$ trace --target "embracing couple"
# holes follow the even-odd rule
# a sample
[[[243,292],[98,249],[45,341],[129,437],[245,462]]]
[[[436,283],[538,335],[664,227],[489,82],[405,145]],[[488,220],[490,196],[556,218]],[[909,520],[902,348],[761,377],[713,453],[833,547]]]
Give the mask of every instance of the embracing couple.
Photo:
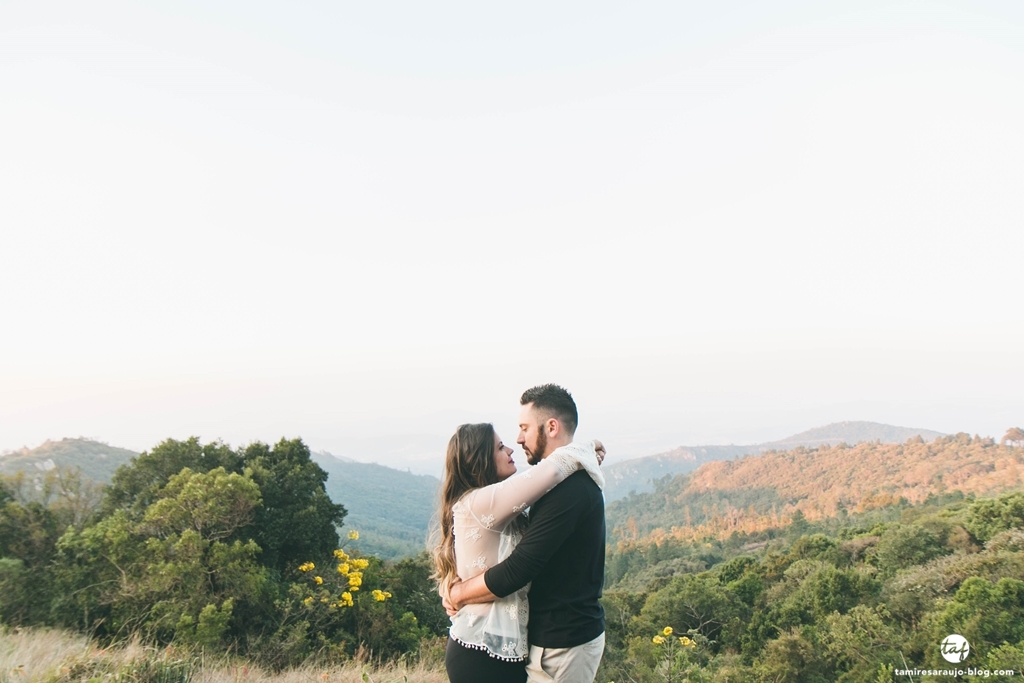
[[[529,389],[522,395],[518,439],[532,467],[517,475],[511,448],[503,444],[491,424],[460,425],[448,444],[441,498],[440,539],[433,553],[439,590],[452,621],[446,652],[446,667],[451,683],[519,683],[528,682],[592,683],[604,650],[604,613],[599,601],[603,585],[605,552],[604,479],[599,466],[605,452],[600,442],[573,442],[578,419],[576,404],[566,389],[550,384]]]

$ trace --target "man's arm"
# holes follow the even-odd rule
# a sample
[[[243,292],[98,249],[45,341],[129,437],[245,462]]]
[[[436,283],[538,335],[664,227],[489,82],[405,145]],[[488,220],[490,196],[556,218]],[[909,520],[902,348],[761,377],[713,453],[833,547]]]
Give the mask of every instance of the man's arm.
[[[543,569],[569,536],[575,531],[581,517],[589,511],[591,506],[583,487],[593,485],[586,472],[579,472],[569,478],[544,497],[523,538],[508,558],[483,574],[484,581],[489,592],[498,597],[504,597],[523,587],[534,579]]]
[[[589,479],[581,479],[577,482],[571,478],[544,496],[541,508],[535,515],[531,515],[531,523],[517,547],[507,559],[483,573],[465,581],[456,581],[450,588],[450,600],[442,600],[450,617],[464,605],[490,602],[515,592],[530,582],[547,564],[551,557],[575,529],[581,516],[588,511],[588,500],[579,487],[586,486]]]

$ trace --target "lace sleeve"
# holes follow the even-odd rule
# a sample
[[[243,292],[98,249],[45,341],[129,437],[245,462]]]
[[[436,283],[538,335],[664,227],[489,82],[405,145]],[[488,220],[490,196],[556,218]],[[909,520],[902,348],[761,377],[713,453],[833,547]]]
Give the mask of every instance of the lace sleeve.
[[[504,481],[473,491],[464,498],[469,509],[486,529],[500,530],[513,518],[581,467],[578,460],[568,455],[559,452],[563,449],[557,449],[539,464]]]

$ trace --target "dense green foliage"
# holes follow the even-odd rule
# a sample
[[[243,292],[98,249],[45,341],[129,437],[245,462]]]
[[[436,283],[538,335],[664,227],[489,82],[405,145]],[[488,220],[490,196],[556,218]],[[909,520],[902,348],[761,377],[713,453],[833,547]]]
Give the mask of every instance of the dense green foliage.
[[[443,635],[448,621],[429,579],[430,565],[425,555],[393,564],[361,555],[354,546],[358,534],[351,532],[344,544],[338,536],[346,510],[331,501],[323,487],[328,475],[311,459],[309,450],[301,440],[283,440],[271,446],[257,442],[236,451],[221,443],[202,444],[191,438],[185,441],[168,440],[117,469],[103,498],[86,514],[63,496],[41,496],[25,487],[24,477],[0,482],[0,621],[12,625],[53,625],[77,629],[109,640],[138,635],[150,642],[237,652],[272,666],[292,665],[312,655],[346,657],[362,646],[383,657],[396,657],[417,649],[421,640]],[[65,482],[75,479],[57,469],[53,476]]]
[[[1024,653],[1024,493],[1015,492],[993,499],[974,500],[961,494],[932,498],[919,506],[901,505],[863,515],[812,523],[802,519],[788,528],[700,543],[665,542],[662,546],[637,544],[609,555],[609,584],[605,594],[609,644],[599,680],[632,681],[834,681],[871,683],[894,680],[892,670],[907,666],[947,668],[937,645],[950,633],[962,634],[972,645],[967,667],[1020,670]],[[673,630],[671,637],[662,635],[665,626]]]
[[[25,449],[0,455],[0,475],[21,479],[25,492],[56,484],[53,480],[58,474],[79,470],[83,476],[79,479],[67,478],[67,482],[95,490],[101,485],[114,484],[106,499],[107,511],[130,505],[130,500],[141,496],[140,504],[146,505],[147,487],[157,486],[186,465],[195,471],[206,471],[220,465],[231,471],[241,471],[243,454],[216,442],[204,445],[195,440],[167,443],[143,455],[88,439],[78,438],[49,441],[34,449]],[[331,501],[343,504],[347,512],[345,524],[363,531],[360,547],[365,552],[386,559],[412,557],[422,552],[427,541],[429,522],[436,511],[439,482],[438,478],[311,451],[310,457],[328,477],[323,486]],[[134,467],[118,471],[118,467],[134,459]],[[264,554],[273,552],[272,548],[263,548]]]

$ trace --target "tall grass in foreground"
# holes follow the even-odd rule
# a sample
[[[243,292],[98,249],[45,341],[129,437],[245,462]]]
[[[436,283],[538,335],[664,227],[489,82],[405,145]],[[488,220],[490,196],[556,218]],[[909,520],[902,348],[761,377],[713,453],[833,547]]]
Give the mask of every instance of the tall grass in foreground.
[[[6,629],[0,626],[0,683],[336,683],[447,683],[447,678],[437,653],[421,657],[418,663],[375,663],[364,657],[334,664],[323,662],[277,672],[222,657],[209,658],[200,653],[174,648],[150,648],[135,640],[104,648],[86,637],[57,630],[39,629]]]

